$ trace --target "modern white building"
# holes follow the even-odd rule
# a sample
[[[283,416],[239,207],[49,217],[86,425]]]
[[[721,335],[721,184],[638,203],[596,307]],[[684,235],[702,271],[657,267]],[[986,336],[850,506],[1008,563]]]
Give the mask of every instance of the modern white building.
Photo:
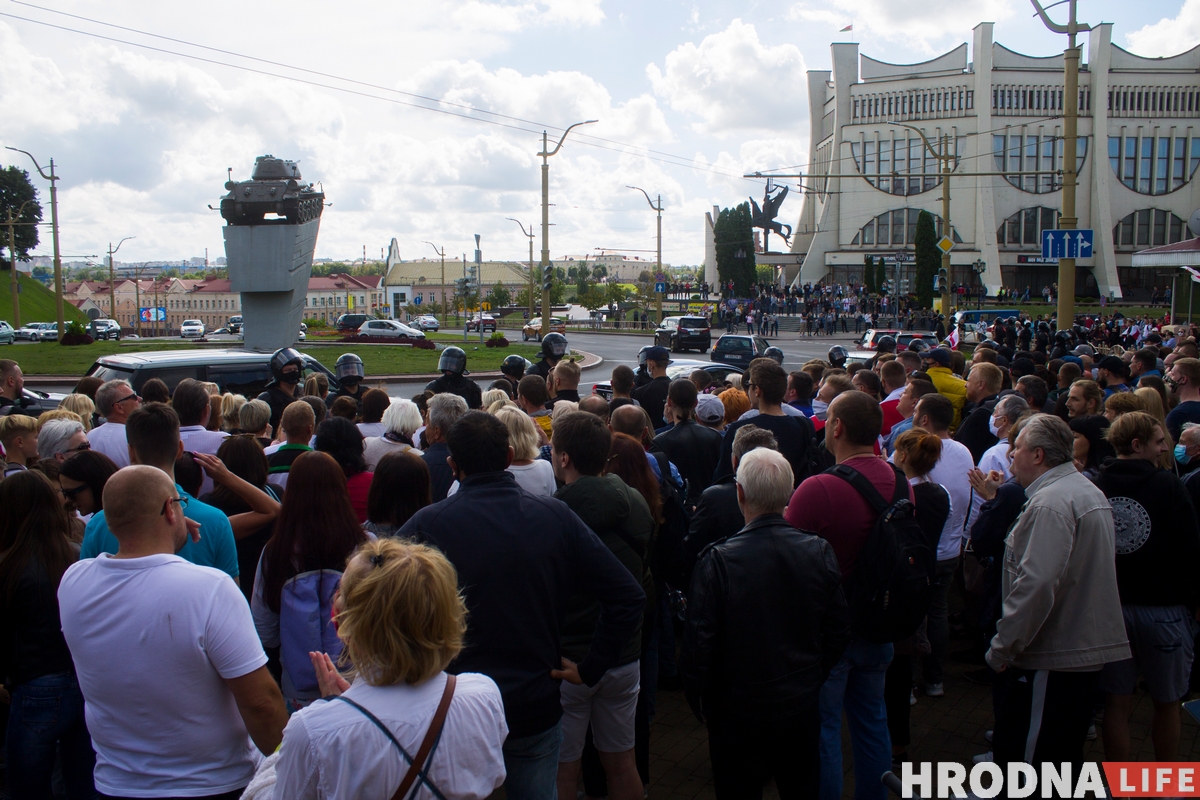
[[[953,281],[975,286],[978,279],[970,265],[981,259],[987,266],[981,278],[992,294],[1001,286],[1035,293],[1057,280],[1057,263],[1041,260],[1041,230],[1056,227],[1062,208],[1063,56],[1029,57],[993,41],[993,23],[980,23],[971,42],[923,63],[897,65],[859,54],[857,43],[832,44],[832,70],[808,72],[811,142],[805,198],[792,241],[792,252],[805,255],[797,282],[861,280],[864,255],[885,256],[912,249],[918,211],[929,210],[942,229],[940,165],[924,148],[919,134],[896,123],[917,127],[933,142],[947,141],[956,160],[950,180]],[[1200,46],[1182,54],[1158,58],[1139,57],[1112,43],[1112,24],[1100,24],[1087,36],[1080,76],[1077,227],[1095,229],[1094,255],[1077,262],[1076,294],[1121,297],[1128,292],[1169,285],[1168,273],[1131,267],[1135,251],[1187,238],[1187,219],[1200,205],[1200,181],[1194,180],[1200,160]],[[995,176],[955,177],[955,173],[996,172]],[[901,277],[914,277],[911,259]]]

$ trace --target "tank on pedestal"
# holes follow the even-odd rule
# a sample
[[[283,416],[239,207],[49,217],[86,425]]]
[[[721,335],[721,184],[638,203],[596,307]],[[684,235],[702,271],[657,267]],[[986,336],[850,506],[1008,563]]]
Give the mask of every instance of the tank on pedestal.
[[[302,183],[298,163],[266,155],[256,158],[251,180],[237,182],[230,180],[224,186],[230,192],[221,199],[221,214],[227,223],[223,230],[231,289],[240,293],[246,348],[270,352],[295,343],[303,317],[313,255],[324,202],[324,192],[310,183]]]

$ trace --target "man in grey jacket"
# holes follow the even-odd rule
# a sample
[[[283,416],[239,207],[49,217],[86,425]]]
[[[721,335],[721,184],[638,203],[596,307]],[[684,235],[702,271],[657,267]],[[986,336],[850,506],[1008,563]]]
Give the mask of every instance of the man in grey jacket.
[[[1118,593],[1115,564],[1115,534],[1112,510],[1103,493],[1073,466],[1073,435],[1065,422],[1056,416],[1039,414],[1025,422],[1012,448],[1012,474],[1026,490],[1027,504],[1007,537],[1004,559],[1002,616],[986,657],[988,664],[1005,678],[1005,695],[996,722],[993,743],[995,761],[1002,766],[1010,762],[1072,762],[1078,768],[1084,758],[1082,752],[1104,663],[1131,658]]]

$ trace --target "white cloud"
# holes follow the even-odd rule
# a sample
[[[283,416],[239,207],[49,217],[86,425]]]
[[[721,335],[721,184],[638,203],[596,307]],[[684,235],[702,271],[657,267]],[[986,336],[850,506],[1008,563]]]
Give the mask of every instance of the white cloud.
[[[1130,48],[1140,55],[1148,57],[1162,57],[1175,55],[1191,49],[1200,44],[1200,0],[1186,0],[1175,18],[1164,18],[1155,23],[1146,25],[1139,30],[1126,34],[1126,40]]]
[[[949,40],[961,40],[963,31],[969,31],[981,20],[1003,22],[1013,17],[1020,0],[977,0],[968,4],[957,0],[820,0],[802,0],[789,8],[784,17],[793,22],[813,22],[826,25],[836,31],[850,24],[854,25],[854,34],[859,40],[868,37],[903,43],[906,49],[914,48],[925,54],[938,54]]]
[[[453,18],[457,24],[474,29],[505,33],[516,32],[532,25],[575,27],[597,25],[605,19],[600,0],[541,0],[516,4],[492,2],[484,0],[469,0],[454,9]]]
[[[645,69],[656,94],[664,98],[672,108],[703,120],[692,125],[694,131],[721,136],[752,130],[758,131],[797,126],[806,115],[806,103],[795,95],[795,87],[805,86],[805,62],[798,48],[790,44],[767,46],[760,42],[755,26],[734,19],[725,30],[705,37],[699,45],[689,42],[678,47],[666,56],[663,68],[653,63]]]

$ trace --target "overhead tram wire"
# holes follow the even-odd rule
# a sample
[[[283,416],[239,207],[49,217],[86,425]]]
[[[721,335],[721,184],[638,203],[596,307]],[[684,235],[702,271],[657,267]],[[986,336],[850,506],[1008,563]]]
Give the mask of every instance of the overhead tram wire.
[[[414,103],[410,103],[304,79],[118,38],[9,13],[0,12],[2,16],[99,39],[267,76],[420,109],[536,134],[541,132],[474,116],[479,114],[550,130],[562,130],[561,126],[552,125],[401,90],[354,79],[179,39],[16,0],[9,0],[15,4],[123,31],[312,75],[467,111],[472,113],[459,113]],[[756,181],[703,164],[693,159],[637,145],[581,133],[577,135],[581,144],[622,154],[629,149],[643,152],[630,154],[671,166],[678,166],[731,178]]]

